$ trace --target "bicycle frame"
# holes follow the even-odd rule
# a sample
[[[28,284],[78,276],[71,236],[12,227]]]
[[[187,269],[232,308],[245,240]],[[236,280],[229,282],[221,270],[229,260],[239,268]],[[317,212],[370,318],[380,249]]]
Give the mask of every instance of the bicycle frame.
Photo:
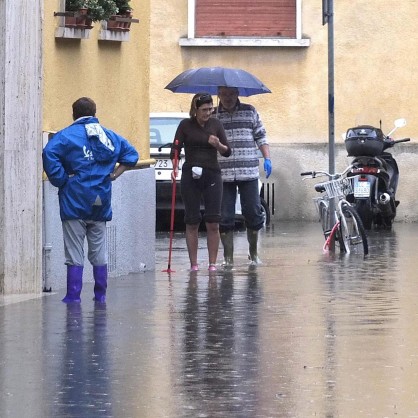
[[[314,202],[318,211],[325,239],[325,243],[323,247],[323,251],[335,251],[335,244],[338,243],[341,251],[346,253],[357,252],[361,249],[366,255],[368,252],[368,245],[364,227],[358,214],[355,209],[344,197],[352,192],[355,177],[341,177],[351,169],[351,165],[342,173],[337,173],[332,175],[324,171],[300,173],[303,176],[310,176],[306,178],[314,178],[318,176],[328,176],[331,180],[314,185],[316,191],[322,193],[320,197],[314,198]]]
[[[327,201],[327,211],[325,215],[326,225],[326,229],[324,229],[324,223],[322,222],[323,229],[324,235],[326,240],[323,247],[323,252],[331,251],[335,251],[335,242],[339,240],[338,234],[340,230],[341,223],[345,223],[345,228],[348,228],[345,217],[343,216],[342,205],[351,205],[347,200],[343,199],[339,199],[334,206],[335,208],[333,212],[333,220],[331,220],[331,214],[329,202],[330,198]],[[319,198],[323,203],[327,200],[323,198]],[[345,252],[350,253],[350,249],[348,247]],[[333,199],[336,200],[336,198]]]
[[[335,250],[335,240],[336,234],[340,226],[340,222],[338,220],[334,225],[326,240],[323,247],[323,251],[325,252],[331,250]]]

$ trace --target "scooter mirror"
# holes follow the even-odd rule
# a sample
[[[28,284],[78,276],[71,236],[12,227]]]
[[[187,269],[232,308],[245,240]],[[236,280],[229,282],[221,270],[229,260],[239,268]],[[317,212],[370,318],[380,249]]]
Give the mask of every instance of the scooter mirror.
[[[398,118],[400,119],[396,119],[394,122],[395,127],[387,134],[388,137],[398,128],[404,127],[406,124],[406,119],[404,118]]]
[[[396,119],[394,122],[395,127],[398,128],[404,127],[406,124],[406,119],[404,118],[399,118],[401,119]]]

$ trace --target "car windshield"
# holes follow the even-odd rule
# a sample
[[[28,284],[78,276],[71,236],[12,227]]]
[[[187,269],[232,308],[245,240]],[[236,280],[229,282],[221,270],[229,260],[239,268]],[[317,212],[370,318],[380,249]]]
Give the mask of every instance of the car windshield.
[[[173,142],[176,131],[178,126],[180,122],[183,118],[177,117],[150,117],[150,147],[157,147],[168,144]]]

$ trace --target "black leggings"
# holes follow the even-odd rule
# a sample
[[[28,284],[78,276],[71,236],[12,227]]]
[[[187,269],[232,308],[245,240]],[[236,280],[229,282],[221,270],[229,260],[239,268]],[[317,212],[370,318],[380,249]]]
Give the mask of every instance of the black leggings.
[[[191,169],[183,169],[181,180],[181,192],[182,198],[185,208],[185,213],[184,222],[187,224],[199,224],[202,220],[201,210],[200,212],[202,197],[204,205],[204,214],[203,218],[206,223],[219,223],[221,218],[221,206],[223,185],[222,184],[222,178],[220,172],[207,168],[203,168],[202,176],[198,179],[193,179]]]

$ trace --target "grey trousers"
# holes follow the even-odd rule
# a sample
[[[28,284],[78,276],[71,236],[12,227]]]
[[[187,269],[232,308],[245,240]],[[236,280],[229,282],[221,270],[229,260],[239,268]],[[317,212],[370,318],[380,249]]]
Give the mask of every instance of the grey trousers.
[[[85,238],[87,238],[88,248],[88,259],[93,266],[101,266],[107,264],[106,242],[106,222],[77,220],[67,220],[62,222],[65,258],[65,264],[69,265],[84,266],[84,244]]]

